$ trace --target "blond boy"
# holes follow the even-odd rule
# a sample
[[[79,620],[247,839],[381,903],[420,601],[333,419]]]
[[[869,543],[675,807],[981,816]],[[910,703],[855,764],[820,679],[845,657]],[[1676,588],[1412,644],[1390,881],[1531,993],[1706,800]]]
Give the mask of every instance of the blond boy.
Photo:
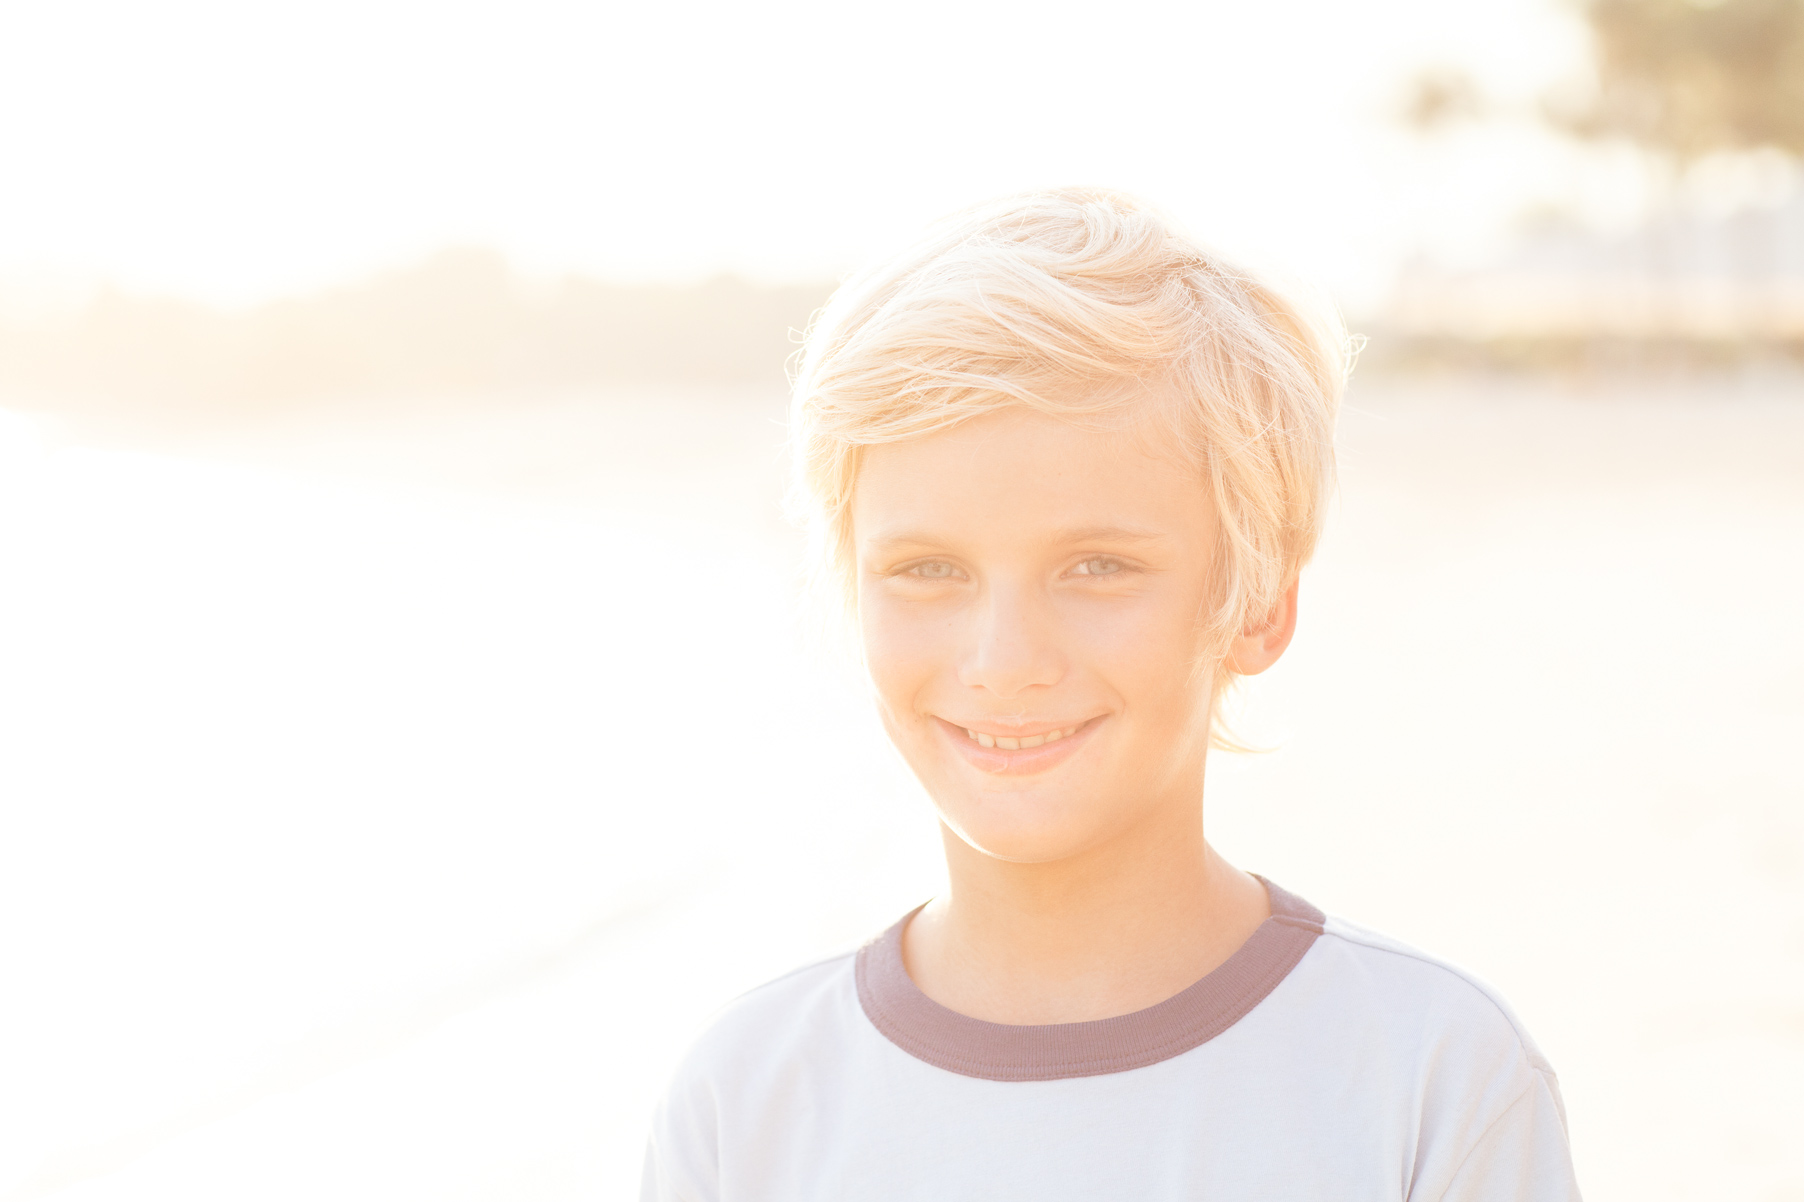
[[[912,1200],[1561,1200],[1577,1198],[1556,1078],[1505,1005],[1483,986],[1438,960],[1340,920],[1223,860],[1204,839],[1203,770],[1210,745],[1226,745],[1218,704],[1233,679],[1269,668],[1296,626],[1298,575],[1314,549],[1333,472],[1332,429],[1346,368],[1338,324],[1208,255],[1147,206],[1113,192],[1071,189],[1011,198],[958,215],[912,249],[842,287],[809,335],[792,413],[799,474],[827,565],[855,616],[885,728],[932,798],[942,824],[950,887],[863,948],[775,980],[731,1004],[686,1059],[656,1120],[643,1181],[646,1202]]]

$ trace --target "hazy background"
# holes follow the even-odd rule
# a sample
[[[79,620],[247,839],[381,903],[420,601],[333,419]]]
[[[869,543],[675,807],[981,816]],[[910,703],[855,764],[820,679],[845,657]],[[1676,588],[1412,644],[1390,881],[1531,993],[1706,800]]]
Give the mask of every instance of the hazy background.
[[[1211,764],[1210,829],[1227,855],[1332,909],[1472,966],[1511,997],[1563,1075],[1581,1181],[1593,1200],[1804,1199],[1804,247],[1804,0],[1047,5],[95,4],[0,6],[0,1200],[631,1198],[649,1108],[675,1056],[718,1004],[766,977],[856,943],[935,890],[939,868],[930,811],[870,719],[859,680],[806,649],[795,603],[799,542],[780,514],[784,358],[840,274],[955,206],[1025,186],[1091,181],[1146,192],[1229,252],[1325,283],[1369,342],[1343,421],[1343,484],[1291,654],[1247,694],[1243,727],[1281,750]]]

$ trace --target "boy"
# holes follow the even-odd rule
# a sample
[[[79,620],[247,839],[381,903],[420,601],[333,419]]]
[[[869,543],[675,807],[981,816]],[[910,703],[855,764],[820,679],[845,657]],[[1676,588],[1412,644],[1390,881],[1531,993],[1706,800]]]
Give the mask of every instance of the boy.
[[[643,1187],[647,1202],[1012,1199],[1546,1200],[1577,1198],[1555,1075],[1500,1001],[1455,968],[1322,913],[1303,899],[1227,864],[1203,839],[1203,771],[1226,687],[1275,663],[1295,629],[1298,573],[1313,552],[1332,475],[1332,426],[1347,364],[1335,322],[1222,265],[1133,199],[1075,188],[1013,198],[954,217],[918,246],[841,288],[809,334],[792,411],[800,477],[825,557],[855,615],[885,728],[932,798],[941,821],[951,887],[860,950],[780,977],[732,1004],[687,1057],[655,1122]]]

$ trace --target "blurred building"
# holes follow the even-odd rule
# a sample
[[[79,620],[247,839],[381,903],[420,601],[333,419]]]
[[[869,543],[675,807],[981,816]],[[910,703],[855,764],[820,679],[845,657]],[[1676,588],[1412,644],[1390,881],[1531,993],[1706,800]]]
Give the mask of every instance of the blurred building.
[[[1404,338],[1476,343],[1507,342],[1663,341],[1703,345],[1790,346],[1804,344],[1804,190],[1795,190],[1788,203],[1716,216],[1693,212],[1670,212],[1624,234],[1606,235],[1554,214],[1526,222],[1502,254],[1484,266],[1456,270],[1419,260],[1403,269],[1385,326]]]

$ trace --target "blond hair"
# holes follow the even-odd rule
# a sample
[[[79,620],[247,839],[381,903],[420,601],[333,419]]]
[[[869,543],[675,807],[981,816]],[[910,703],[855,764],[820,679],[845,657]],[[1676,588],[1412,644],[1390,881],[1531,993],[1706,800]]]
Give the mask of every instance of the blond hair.
[[[1235,635],[1263,623],[1315,549],[1333,476],[1333,425],[1349,364],[1347,341],[1331,306],[1305,303],[1206,252],[1145,203],[1113,191],[1072,187],[1004,198],[949,217],[913,246],[844,283],[813,322],[801,352],[791,411],[796,493],[816,537],[817,563],[851,611],[857,605],[851,502],[864,446],[923,437],[1010,405],[1084,423],[1151,423],[1173,450],[1191,461],[1208,483],[1219,520],[1213,595],[1203,621],[1211,641],[1217,701],[1230,678],[1219,658]]]

